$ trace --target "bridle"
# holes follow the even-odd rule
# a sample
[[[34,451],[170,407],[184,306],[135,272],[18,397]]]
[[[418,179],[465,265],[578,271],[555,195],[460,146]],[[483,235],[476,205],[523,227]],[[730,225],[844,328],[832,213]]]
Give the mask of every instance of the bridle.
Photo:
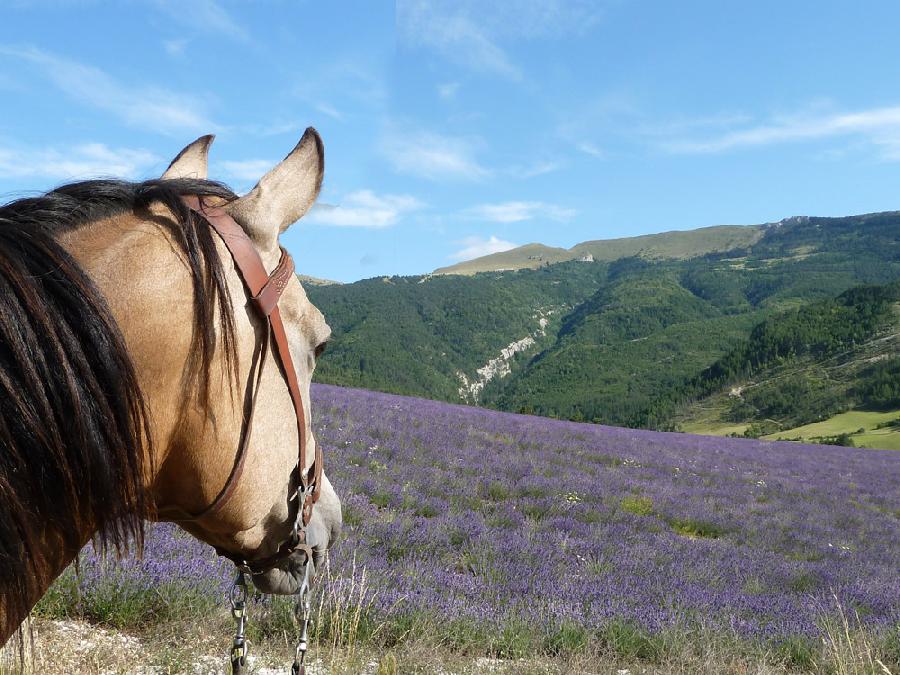
[[[298,439],[298,487],[291,501],[296,500],[297,509],[290,536],[280,544],[275,553],[267,558],[248,561],[242,556],[216,546],[217,553],[235,563],[239,571],[230,594],[232,615],[237,623],[231,654],[232,672],[236,675],[245,671],[247,647],[244,631],[246,622],[245,603],[247,596],[245,574],[254,575],[263,574],[299,551],[305,554],[304,577],[297,595],[298,612],[301,616],[302,631],[297,647],[291,673],[298,675],[305,673],[304,660],[307,648],[307,634],[310,612],[309,596],[313,555],[311,546],[307,539],[307,528],[322,488],[323,459],[321,447],[317,442],[314,461],[308,472],[304,470],[307,462],[306,420],[302,397],[278,303],[294,272],[293,259],[283,247],[279,262],[272,274],[268,273],[254,244],[243,228],[223,208],[207,205],[196,195],[184,195],[182,200],[192,213],[207,221],[220,237],[231,255],[249,295],[249,300],[265,323],[255,378],[250,374],[247,387],[253,387],[250,393],[250,412],[246,421],[230,475],[213,501],[198,514],[170,514],[170,519],[180,522],[195,521],[219,512],[233,495],[240,480],[246,457],[263,369],[272,338],[275,344],[275,352],[291,397],[297,421]]]
[[[231,255],[258,316],[265,321],[255,379],[251,371],[248,383],[250,390],[250,413],[247,417],[231,471],[225,483],[213,501],[200,512],[190,514],[172,507],[160,509],[160,515],[176,522],[198,521],[220,512],[234,494],[241,478],[247,454],[263,369],[271,343],[274,339],[274,350],[290,394],[297,421],[298,441],[298,488],[290,500],[298,502],[291,535],[282,542],[274,554],[264,559],[248,560],[242,555],[216,547],[218,554],[233,561],[240,570],[252,575],[262,574],[299,551],[304,551],[310,561],[313,553],[305,535],[314,507],[321,493],[323,465],[321,446],[316,443],[316,455],[309,471],[305,471],[307,460],[306,422],[302,396],[278,304],[283,292],[294,273],[294,265],[290,254],[282,247],[280,261],[272,274],[268,273],[253,242],[242,227],[224,209],[206,204],[196,195],[184,195],[181,199],[192,213],[209,223],[222,240]]]

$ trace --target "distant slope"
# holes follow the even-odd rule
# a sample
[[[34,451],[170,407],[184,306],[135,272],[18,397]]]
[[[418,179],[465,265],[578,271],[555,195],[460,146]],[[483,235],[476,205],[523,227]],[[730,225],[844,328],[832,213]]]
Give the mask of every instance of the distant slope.
[[[692,381],[680,395],[686,401],[675,417],[683,430],[746,434],[753,437],[823,439],[835,442],[837,436],[872,435],[866,421],[878,424],[886,421],[877,413],[900,409],[900,281],[883,286],[853,288],[832,300],[814,302],[794,310],[772,316],[755,327],[748,338]],[[873,440],[885,442],[886,430]],[[850,428],[840,426],[845,423],[857,425]]]
[[[435,270],[434,274],[453,274],[468,275],[480,272],[505,271],[520,269],[535,269],[545,265],[571,260],[577,257],[569,249],[549,247],[539,243],[531,243],[507,251],[488,255]]]
[[[503,252],[489,255],[436,270],[434,274],[473,274],[479,272],[537,268],[543,265],[579,259],[589,255],[598,261],[613,261],[624,258],[637,256],[648,259],[688,259],[714,253],[721,253],[744,248],[755,243],[762,237],[767,225],[750,226],[716,226],[687,231],[675,231],[625,238],[587,241],[576,245],[570,249],[548,247],[542,244],[533,243]]]
[[[309,276],[309,275],[298,274],[297,276],[300,281],[304,286],[309,285],[331,285],[340,284],[341,282]]]

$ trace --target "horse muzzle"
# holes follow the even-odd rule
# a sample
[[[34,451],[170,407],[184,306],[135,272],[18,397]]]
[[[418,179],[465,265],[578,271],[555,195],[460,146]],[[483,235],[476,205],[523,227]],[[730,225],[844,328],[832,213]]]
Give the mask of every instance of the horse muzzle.
[[[326,483],[319,501],[306,528],[306,542],[308,546],[300,547],[267,569],[252,575],[254,585],[260,592],[283,595],[297,593],[301,588],[306,575],[308,551],[312,552],[310,575],[310,580],[322,569],[329,548],[339,539],[342,527],[342,514],[340,502],[330,485]]]

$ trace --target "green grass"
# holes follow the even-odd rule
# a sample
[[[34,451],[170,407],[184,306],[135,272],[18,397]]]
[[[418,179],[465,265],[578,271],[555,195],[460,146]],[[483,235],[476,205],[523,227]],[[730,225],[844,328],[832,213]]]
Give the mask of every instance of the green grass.
[[[854,446],[879,449],[900,450],[900,427],[888,427],[889,423],[900,418],[900,410],[885,412],[878,412],[859,410],[852,410],[834,416],[826,420],[789,429],[762,436],[763,440],[793,440],[809,442],[818,442],[845,434],[849,434]],[[716,417],[718,410],[710,409],[696,419],[682,423],[679,428],[686,433],[715,436],[743,435],[749,425],[724,422]]]
[[[716,420],[706,420],[690,422],[682,424],[680,428],[683,432],[692,434],[718,436],[739,435],[743,435],[750,425],[746,423],[737,424],[723,423]]]
[[[705,538],[714,539],[718,538],[724,534],[723,529],[714,523],[688,518],[671,520],[672,530],[678,534],[690,538]]]
[[[843,434],[849,434],[855,446],[896,450],[900,450],[900,427],[877,428],[900,418],[900,410],[888,412],[876,412],[857,410],[853,410],[833,416],[824,421],[806,425],[764,436],[765,440],[777,440],[782,439],[814,441]]]
[[[629,672],[657,675],[674,672],[735,675],[751,672],[805,672],[845,674],[897,674],[900,663],[900,632],[893,630],[872,633],[863,630],[857,615],[838,606],[838,616],[823,615],[821,627],[828,639],[789,638],[779,643],[756,642],[687,625],[652,634],[630,624],[615,620],[595,627],[571,623],[543,626],[524,624],[512,613],[499,623],[447,620],[437,614],[400,612],[385,621],[376,621],[371,611],[373,598],[363,572],[353,585],[334,595],[318,597],[313,609],[315,618],[310,632],[311,658],[336,675],[368,671],[389,675],[443,671],[449,675],[477,672],[560,675],[571,672]],[[71,615],[60,607],[46,606],[38,620],[32,673],[93,672],[134,672],[135,665],[161,667],[168,673],[195,673],[201,658],[223,664],[233,626],[225,608],[181,606],[175,614],[151,618],[131,616],[120,626],[126,633],[112,631],[108,622],[56,624],[47,619],[69,619]],[[293,639],[299,630],[292,613],[292,598],[283,597],[255,607],[248,628],[252,653],[262,664],[284,667],[293,656]],[[799,588],[809,588],[810,580],[801,574],[792,581]],[[92,643],[89,659],[83,650],[85,642]],[[0,650],[0,672],[5,672],[3,654]]]
[[[651,498],[647,497],[637,497],[627,496],[622,499],[621,508],[625,511],[640,516],[648,516],[653,514],[653,502]]]

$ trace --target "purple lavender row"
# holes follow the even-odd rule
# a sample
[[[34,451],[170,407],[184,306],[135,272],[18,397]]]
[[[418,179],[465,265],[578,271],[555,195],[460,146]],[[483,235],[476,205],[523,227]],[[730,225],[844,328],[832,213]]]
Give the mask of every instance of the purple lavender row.
[[[351,561],[366,569],[378,620],[411,613],[499,628],[515,621],[551,629],[571,622],[592,630],[614,621],[630,623],[652,634],[673,627],[698,626],[766,640],[820,635],[822,619],[837,611],[833,595],[868,627],[876,630],[898,625],[900,613],[900,452],[669,434],[572,423],[324,385],[313,386],[314,428],[326,448],[327,471],[346,507],[344,537],[332,553],[333,584],[349,583]],[[219,600],[231,573],[206,547],[166,525],[152,531],[144,559],[109,565],[88,553],[83,564],[82,593],[100,592],[113,576],[120,588],[148,589],[176,577],[197,593]]]

